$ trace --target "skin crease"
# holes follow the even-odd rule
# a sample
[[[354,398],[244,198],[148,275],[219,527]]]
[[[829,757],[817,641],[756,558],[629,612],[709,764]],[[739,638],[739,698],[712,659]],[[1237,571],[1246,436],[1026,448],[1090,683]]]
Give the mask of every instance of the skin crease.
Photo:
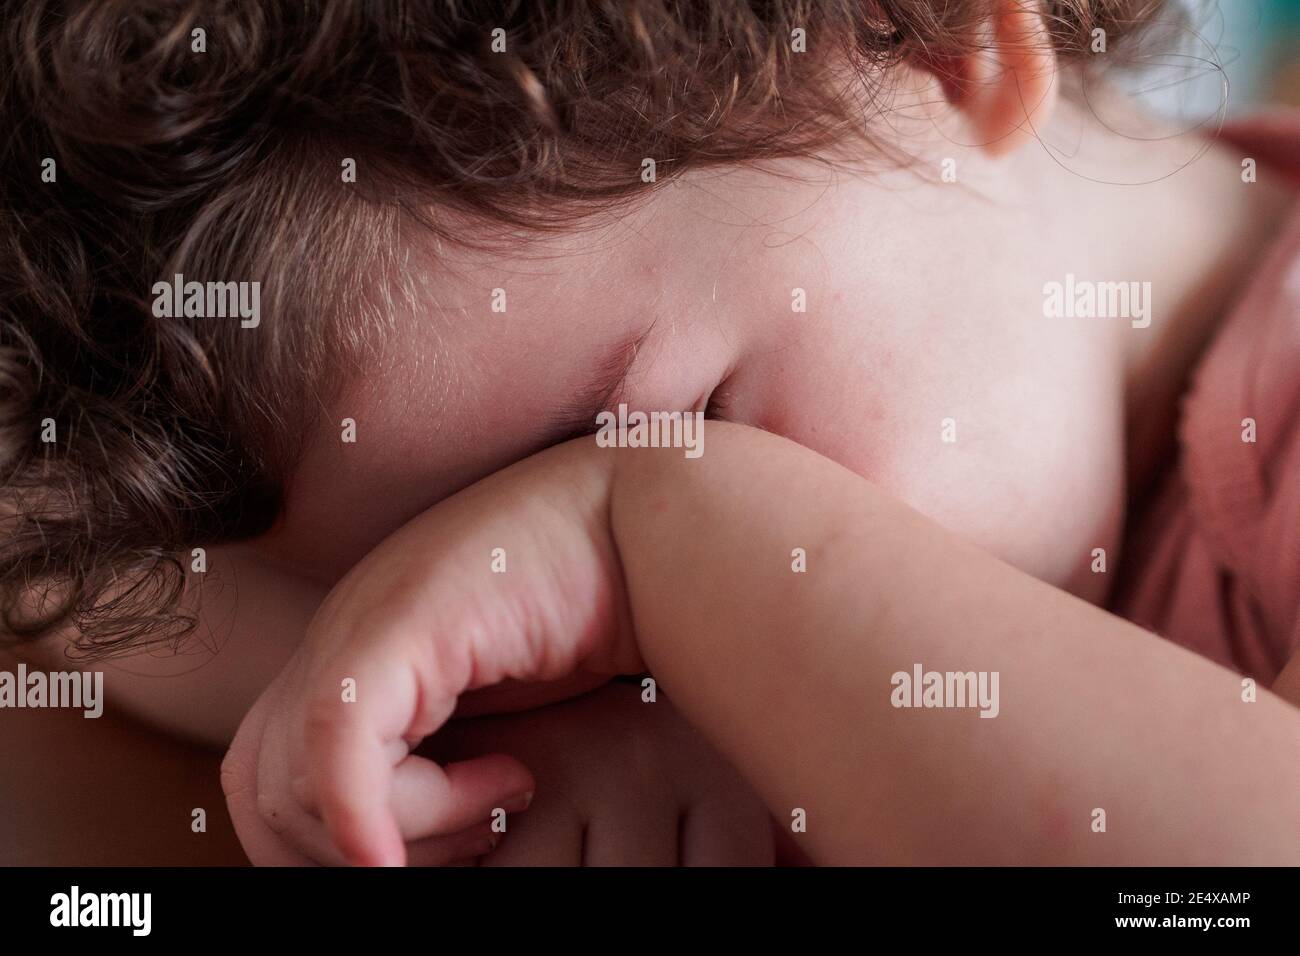
[[[386,339],[381,361],[343,394],[316,428],[276,530],[248,546],[211,549],[211,561],[244,584],[211,601],[215,618],[236,621],[224,653],[211,659],[129,661],[109,668],[120,706],[171,730],[213,742],[226,741],[242,713],[294,647],[298,614],[384,536],[451,493],[547,444],[540,423],[582,389],[619,341],[652,325],[629,375],[624,399],[635,408],[703,408],[712,394],[723,417],[775,431],[830,457],[1012,565],[1095,602],[1105,601],[1104,582],[1086,570],[1092,547],[1105,547],[1114,561],[1128,493],[1144,488],[1167,449],[1179,388],[1198,348],[1285,209],[1283,190],[1267,177],[1246,189],[1239,178],[1240,157],[1195,135],[1169,135],[1102,95],[1090,99],[1114,133],[1083,108],[1063,101],[1035,125],[1035,136],[981,135],[969,128],[971,104],[935,108],[942,95],[922,70],[900,70],[882,135],[912,155],[912,169],[830,169],[807,160],[774,164],[783,179],[755,170],[703,171],[660,186],[643,204],[591,219],[581,231],[482,253],[413,243],[409,269],[421,291]],[[1066,276],[1153,282],[1156,313],[1151,329],[1137,330],[1122,320],[1043,318],[1042,284]],[[931,183],[945,158],[956,159],[958,184]],[[339,443],[337,420],[357,419],[358,444]],[[935,441],[942,418],[957,421],[956,445]],[[491,312],[491,289],[507,289],[508,312]],[[807,290],[808,312],[791,312],[791,289]]]

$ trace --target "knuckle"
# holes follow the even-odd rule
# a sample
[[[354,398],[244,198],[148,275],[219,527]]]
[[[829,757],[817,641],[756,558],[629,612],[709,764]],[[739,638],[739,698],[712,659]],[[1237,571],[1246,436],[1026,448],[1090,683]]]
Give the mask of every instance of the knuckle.
[[[282,795],[258,790],[256,797],[256,803],[258,814],[268,828],[277,835],[283,835],[289,827],[289,816]]]
[[[233,750],[228,750],[222,760],[219,774],[223,795],[228,799],[233,796],[237,796],[248,788],[240,759]]]
[[[331,740],[338,734],[346,715],[339,696],[328,691],[320,691],[312,695],[307,701],[303,711],[302,722],[305,744],[311,749]]]

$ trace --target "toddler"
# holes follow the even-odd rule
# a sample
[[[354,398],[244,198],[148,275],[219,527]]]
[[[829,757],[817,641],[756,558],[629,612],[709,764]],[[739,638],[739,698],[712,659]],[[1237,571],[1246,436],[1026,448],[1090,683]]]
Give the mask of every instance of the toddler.
[[[1146,0],[908,0],[581,4],[232,2],[204,10],[111,0],[92,4],[17,3],[4,28],[5,118],[0,446],[6,527],[0,555],[5,628],[33,654],[107,663],[110,702],[169,732],[230,749],[224,775],[235,825],[253,862],[769,863],[795,809],[809,813],[802,849],[818,862],[1294,862],[1298,776],[1295,711],[1223,667],[1285,691],[1297,630],[1295,307],[1295,122],[1283,119],[1222,135],[1171,129],[1133,109],[1103,78],[1182,22],[1179,8]],[[892,676],[912,669],[1000,674],[998,717],[893,706]],[[698,458],[671,448],[599,447],[592,433],[622,408],[705,417]],[[1101,610],[1107,606],[1199,653],[1196,657]],[[156,284],[199,291],[156,309]],[[1098,806],[1127,822],[1094,840]]]

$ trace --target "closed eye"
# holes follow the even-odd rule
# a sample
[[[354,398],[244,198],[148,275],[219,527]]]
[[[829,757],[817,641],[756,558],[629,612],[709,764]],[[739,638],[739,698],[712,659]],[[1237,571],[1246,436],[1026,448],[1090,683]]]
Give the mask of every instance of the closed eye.
[[[730,375],[711,391],[705,406],[705,420],[728,420],[728,410],[734,396],[730,383]]]
[[[595,433],[598,429],[596,418],[598,413],[618,404],[640,348],[654,327],[653,321],[648,327],[618,343],[599,366],[585,386],[576,394],[561,404],[550,417],[543,430],[544,447]]]

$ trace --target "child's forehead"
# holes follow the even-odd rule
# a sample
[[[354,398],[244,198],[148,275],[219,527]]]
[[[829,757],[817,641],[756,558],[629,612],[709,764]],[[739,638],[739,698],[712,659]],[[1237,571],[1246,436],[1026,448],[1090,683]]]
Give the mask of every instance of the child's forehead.
[[[309,433],[304,453],[289,484],[281,533],[298,536],[304,544],[316,536],[320,576],[327,578],[355,561],[393,528],[461,488],[516,461],[586,430],[598,411],[617,396],[654,329],[649,312],[571,306],[550,294],[529,295],[532,284],[516,275],[495,286],[482,285],[480,303],[447,297],[439,304],[420,303],[398,313],[377,360],[330,402]],[[322,549],[318,542],[320,527],[334,527],[340,533]],[[493,289],[503,290],[504,311],[492,311]],[[349,509],[346,502],[370,501],[366,509]],[[582,288],[576,277],[561,277],[575,291]]]

